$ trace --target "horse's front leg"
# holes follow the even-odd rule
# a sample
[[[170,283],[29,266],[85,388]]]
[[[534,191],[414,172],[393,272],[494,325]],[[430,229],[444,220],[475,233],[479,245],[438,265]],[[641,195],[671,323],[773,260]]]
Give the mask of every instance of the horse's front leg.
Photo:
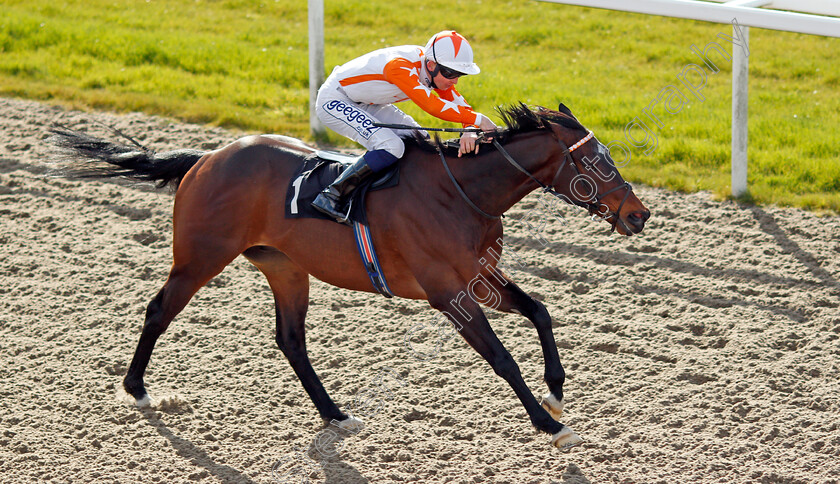
[[[464,338],[491,366],[496,374],[506,380],[522,403],[533,425],[538,429],[552,436],[552,444],[559,448],[568,448],[581,442],[580,437],[568,427],[558,422],[540,405],[523,380],[519,367],[493,331],[485,315],[478,304],[469,297],[459,297],[460,293],[448,293],[430,297],[430,303],[437,309],[445,312]],[[452,301],[460,301],[457,308],[452,306]]]
[[[552,320],[545,306],[540,302],[532,298],[500,272],[496,271],[483,279],[491,284],[499,297],[495,298],[490,293],[486,299],[480,299],[496,304],[495,309],[505,312],[514,312],[522,315],[531,321],[537,331],[543,353],[545,366],[544,379],[549,389],[549,393],[542,398],[542,405],[554,418],[559,420],[562,415],[564,404],[563,386],[565,381],[565,372],[560,360],[551,325]]]

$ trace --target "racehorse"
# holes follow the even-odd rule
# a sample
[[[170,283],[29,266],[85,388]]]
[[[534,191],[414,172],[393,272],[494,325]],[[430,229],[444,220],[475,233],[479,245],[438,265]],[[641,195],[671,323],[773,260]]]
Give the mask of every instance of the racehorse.
[[[608,150],[561,104],[558,111],[520,104],[498,109],[507,126],[492,133],[495,149],[486,146],[480,153],[460,158],[442,143],[414,134],[399,165],[399,186],[367,194],[366,208],[381,267],[393,293],[398,297],[427,300],[434,309],[443,312],[462,336],[514,390],[536,428],[549,434],[553,445],[564,449],[582,441],[576,433],[556,420],[562,415],[564,374],[551,328],[551,318],[545,306],[525,293],[496,266],[502,250],[503,227],[500,215],[537,188],[583,208],[611,224],[613,230],[628,236],[642,231],[650,214],[618,172]],[[51,140],[72,159],[86,162],[85,167],[68,168],[65,174],[87,177],[123,176],[175,187],[173,226],[173,265],[164,285],[148,305],[142,334],[122,385],[140,407],[151,403],[143,378],[156,341],[196,292],[241,254],[266,276],[276,304],[276,343],[287,358],[322,418],[347,429],[362,425],[358,419],[342,412],[329,396],[311,364],[306,351],[304,322],[309,300],[309,276],[348,290],[374,292],[366,270],[355,255],[354,231],[345,225],[321,219],[285,217],[284,203],[292,175],[315,149],[294,138],[274,135],[250,135],[214,151],[180,150],[157,153],[142,147],[107,141],[57,127]],[[517,364],[496,336],[482,310],[492,298],[495,310],[522,314],[534,324],[543,350],[548,393],[540,404],[525,384]],[[479,276],[483,284],[470,284]]]

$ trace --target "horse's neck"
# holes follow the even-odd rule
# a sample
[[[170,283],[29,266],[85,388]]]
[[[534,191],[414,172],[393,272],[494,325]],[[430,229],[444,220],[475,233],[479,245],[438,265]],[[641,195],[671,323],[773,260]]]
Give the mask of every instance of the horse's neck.
[[[539,186],[528,175],[515,168],[493,145],[486,145],[480,149],[493,151],[479,158],[468,160],[463,182],[467,193],[475,197],[476,204],[487,212],[493,214],[502,214]],[[544,133],[531,133],[520,135],[504,145],[504,149],[520,166],[545,183],[551,169],[546,162],[551,155],[552,143]]]

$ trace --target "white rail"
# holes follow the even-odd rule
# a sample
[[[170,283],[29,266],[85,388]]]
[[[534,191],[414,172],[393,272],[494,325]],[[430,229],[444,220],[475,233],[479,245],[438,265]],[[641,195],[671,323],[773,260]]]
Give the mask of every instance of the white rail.
[[[326,130],[316,115],[315,104],[318,90],[325,80],[324,69],[324,4],[323,0],[308,0],[309,44],[309,98],[310,130],[314,136],[322,135]]]
[[[786,11],[769,10],[765,8],[756,8],[759,4],[763,7],[787,8],[799,11],[799,3],[811,10],[840,17],[840,1],[798,1],[755,1],[716,3],[692,0],[540,0],[540,1],[606,9],[729,24],[736,17],[739,25],[825,36],[840,37],[840,18],[829,17]]]
[[[732,96],[731,194],[735,197],[741,197],[747,193],[748,158],[747,153],[748,130],[747,126],[748,72],[748,26],[776,30],[834,37],[840,36],[840,0],[711,0],[719,3],[691,0],[537,0],[547,2],[689,19],[728,24],[737,18],[737,24],[733,26],[733,37],[737,38],[738,32],[734,31],[740,27],[740,33],[744,38],[743,49],[733,46],[732,67],[733,84]],[[777,11],[768,8],[774,8],[794,11]]]

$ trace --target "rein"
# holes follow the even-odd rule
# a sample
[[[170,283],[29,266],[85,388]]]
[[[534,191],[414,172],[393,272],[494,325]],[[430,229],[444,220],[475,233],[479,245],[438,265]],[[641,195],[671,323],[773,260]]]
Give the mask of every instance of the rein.
[[[519,164],[495,138],[492,143],[496,149],[500,152],[507,162],[539,185],[544,193],[548,193],[569,203],[585,208],[591,212],[595,212],[605,219],[612,215],[614,219],[611,225],[611,231],[615,231],[617,225],[620,220],[619,214],[629,196],[632,192],[632,186],[627,182],[600,194],[594,195],[594,202],[584,202],[571,199],[557,192],[554,187],[562,171],[571,159],[571,164],[578,176],[582,175],[571,153],[595,137],[592,131],[568,148],[559,138],[555,138],[563,149],[564,160],[555,173],[551,185],[547,185],[539,180],[530,172]],[[446,161],[443,151],[439,150],[441,160],[450,179],[460,195],[472,209],[484,217],[490,219],[497,219],[501,217],[491,215],[481,209],[469,198],[452,173]],[[621,189],[627,190],[616,212],[607,211],[604,215],[599,213],[601,200],[608,195]]]
[[[493,139],[492,144],[500,152],[507,162],[539,185],[544,193],[548,193],[568,203],[585,208],[592,213],[606,219],[613,215],[614,220],[611,225],[611,231],[615,231],[620,219],[619,215],[623,206],[633,190],[632,185],[626,182],[601,194],[596,193],[591,202],[585,202],[571,199],[557,192],[554,188],[562,171],[569,162],[578,176],[582,174],[571,153],[595,137],[594,133],[590,130],[587,135],[568,148],[558,137],[554,136],[563,151],[564,160],[555,173],[550,185],[546,185],[518,163],[503,147],[497,140]],[[443,150],[438,150],[441,160],[446,172],[462,199],[475,211],[484,217],[493,220],[499,219],[505,215],[491,215],[480,208],[471,200],[454,176],[445,158]],[[483,131],[478,128],[428,128],[399,124],[374,123],[374,126],[395,129],[412,129],[431,131],[454,132],[476,132],[483,137]],[[616,212],[608,211],[602,214],[600,212],[601,200],[608,195],[621,189],[627,190]],[[546,122],[542,120],[543,126],[553,134]]]
[[[468,205],[481,215],[486,218],[493,220],[498,219],[505,216],[504,215],[498,216],[491,215],[479,208],[468,196],[458,182],[451,171],[444,155],[443,150],[439,150],[440,157],[447,174],[458,192]]]

